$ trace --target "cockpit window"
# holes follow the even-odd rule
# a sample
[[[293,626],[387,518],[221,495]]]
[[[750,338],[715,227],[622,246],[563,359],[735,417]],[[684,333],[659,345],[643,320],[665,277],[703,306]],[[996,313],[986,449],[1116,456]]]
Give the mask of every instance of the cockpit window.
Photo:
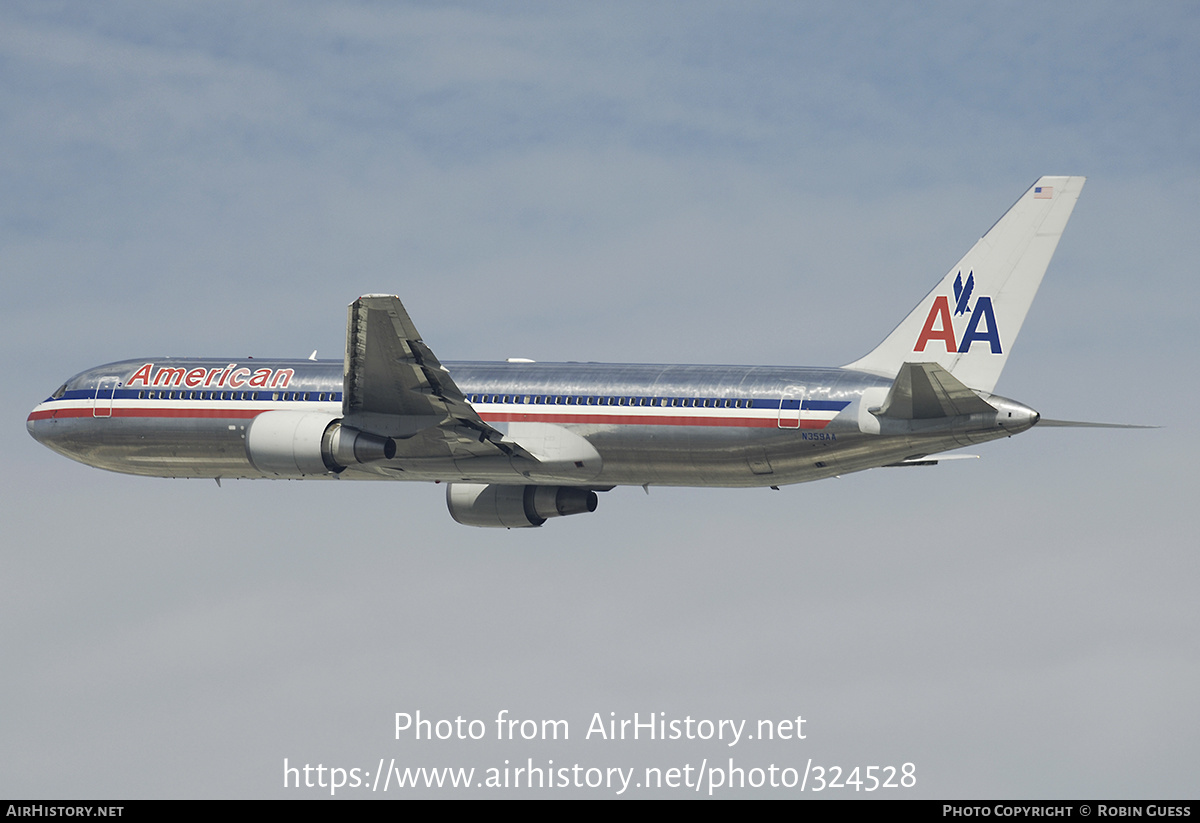
[[[51,395],[52,399],[58,399],[64,396],[68,385],[64,383]]]

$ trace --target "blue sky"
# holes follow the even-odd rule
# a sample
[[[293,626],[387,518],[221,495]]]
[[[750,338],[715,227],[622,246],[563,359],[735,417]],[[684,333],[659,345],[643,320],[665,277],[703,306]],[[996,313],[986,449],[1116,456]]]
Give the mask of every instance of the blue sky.
[[[0,252],[6,420],[0,652],[11,663],[0,677],[0,786],[12,797],[296,797],[281,788],[283,759],[363,767],[392,756],[420,765],[478,765],[524,756],[599,765],[671,765],[723,755],[710,745],[412,744],[388,735],[395,711],[491,718],[503,707],[523,717],[567,717],[581,732],[594,712],[810,719],[809,741],[734,749],[748,763],[805,759],[843,765],[916,762],[920,797],[1188,796],[1193,786],[1200,673],[1191,508],[1196,489],[1195,354],[1200,13],[1189,4],[699,4],[241,4],[7,3],[0,10]],[[345,305],[363,292],[398,293],[439,358],[837,365],[855,359],[876,343],[1040,174],[1084,174],[1090,178],[998,389],[1050,416],[1163,424],[1154,432],[1040,430],[977,450],[984,458],[906,472],[885,470],[780,491],[614,490],[591,517],[505,534],[459,528],[446,514],[440,488],[402,484],[207,483],[118,477],[70,463],[42,449],[23,432],[27,411],[71,373],[136,355],[341,356]]]

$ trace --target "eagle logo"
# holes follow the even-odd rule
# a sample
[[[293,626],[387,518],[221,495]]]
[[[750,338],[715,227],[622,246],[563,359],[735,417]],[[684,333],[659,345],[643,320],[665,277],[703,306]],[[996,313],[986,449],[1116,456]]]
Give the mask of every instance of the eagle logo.
[[[964,284],[959,270],[954,283],[954,292],[956,300],[956,304],[954,313],[956,316],[966,314],[968,310],[968,304],[974,288],[974,284],[973,271],[970,271],[965,285]]]

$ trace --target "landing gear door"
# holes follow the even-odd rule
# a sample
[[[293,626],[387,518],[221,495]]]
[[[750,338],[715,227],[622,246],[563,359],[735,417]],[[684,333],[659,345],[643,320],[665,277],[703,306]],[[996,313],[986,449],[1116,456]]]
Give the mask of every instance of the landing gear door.
[[[782,429],[800,429],[800,420],[801,408],[806,388],[802,386],[793,386],[785,389],[780,401],[778,421],[778,427]]]
[[[120,378],[114,375],[101,377],[98,382],[94,399],[93,417],[100,418],[107,418],[112,416],[113,400],[116,388],[120,385]]]

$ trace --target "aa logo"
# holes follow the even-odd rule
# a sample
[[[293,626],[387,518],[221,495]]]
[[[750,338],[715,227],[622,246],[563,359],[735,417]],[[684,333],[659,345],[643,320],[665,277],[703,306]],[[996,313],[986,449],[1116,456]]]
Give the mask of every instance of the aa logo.
[[[952,315],[948,295],[939,295],[935,299],[914,347],[914,352],[924,352],[931,341],[942,341],[948,353],[966,353],[975,341],[988,341],[992,354],[1002,354],[1002,349],[991,298],[983,295],[977,299],[973,310],[969,306],[975,284],[972,270],[964,283],[960,270],[957,275],[954,284],[955,308]],[[958,339],[954,326],[953,317],[960,317],[969,315],[962,337]]]

